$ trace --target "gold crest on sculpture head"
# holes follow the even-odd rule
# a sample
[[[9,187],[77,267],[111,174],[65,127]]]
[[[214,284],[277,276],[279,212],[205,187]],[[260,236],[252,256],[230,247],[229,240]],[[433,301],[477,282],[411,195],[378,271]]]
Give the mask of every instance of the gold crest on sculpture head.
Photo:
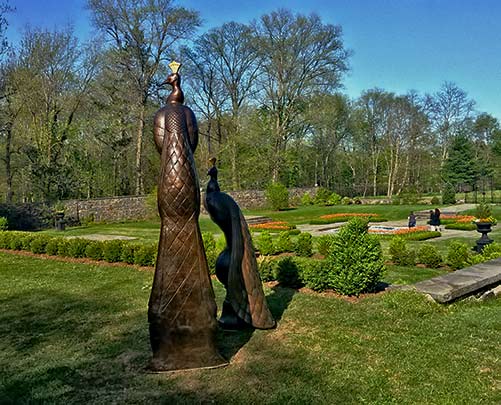
[[[181,63],[174,61],[173,61],[168,65],[172,71],[172,73],[178,73],[179,70],[181,66]]]

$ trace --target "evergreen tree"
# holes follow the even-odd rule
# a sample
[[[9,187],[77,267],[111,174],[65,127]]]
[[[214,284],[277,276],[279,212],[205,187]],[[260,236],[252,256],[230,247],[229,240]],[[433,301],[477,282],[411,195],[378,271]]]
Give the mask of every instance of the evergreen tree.
[[[477,179],[478,175],[478,170],[475,161],[475,151],[472,143],[465,135],[458,135],[453,138],[447,159],[445,161],[442,168],[442,176],[445,182],[456,187],[460,184],[464,184],[473,185]]]

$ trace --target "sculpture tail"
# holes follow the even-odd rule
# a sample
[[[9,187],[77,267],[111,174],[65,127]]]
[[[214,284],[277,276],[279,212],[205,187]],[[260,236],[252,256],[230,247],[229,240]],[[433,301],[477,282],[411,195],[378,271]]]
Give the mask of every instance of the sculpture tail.
[[[268,307],[263,290],[251,237],[247,224],[243,215],[239,211],[239,219],[233,222],[238,224],[240,237],[235,239],[240,239],[241,243],[241,247],[240,251],[242,252],[240,259],[241,267],[241,276],[245,287],[244,290],[247,296],[246,300],[248,303],[251,322],[252,326],[259,329],[269,329],[275,327],[276,323]]]

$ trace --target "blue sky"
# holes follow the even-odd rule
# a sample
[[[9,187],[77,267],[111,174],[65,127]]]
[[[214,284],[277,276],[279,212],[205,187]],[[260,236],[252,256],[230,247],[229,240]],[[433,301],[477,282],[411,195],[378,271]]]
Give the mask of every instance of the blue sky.
[[[248,22],[280,7],[286,7],[296,12],[308,14],[314,12],[320,15],[325,23],[340,24],[343,29],[345,46],[354,52],[350,61],[351,71],[344,80],[345,92],[352,97],[357,97],[363,90],[376,87],[402,94],[412,89],[422,93],[436,92],[444,81],[452,81],[465,90],[477,103],[477,110],[488,112],[501,120],[501,1],[497,0],[297,0],[286,1],[263,0],[184,0],[176,3],[200,11],[204,24],[202,30],[230,21]],[[85,0],[10,0],[10,4],[18,10],[9,17],[9,34],[13,41],[19,40],[19,33],[26,24],[52,29],[72,22],[78,35],[88,39],[92,31],[88,13],[85,9]]]

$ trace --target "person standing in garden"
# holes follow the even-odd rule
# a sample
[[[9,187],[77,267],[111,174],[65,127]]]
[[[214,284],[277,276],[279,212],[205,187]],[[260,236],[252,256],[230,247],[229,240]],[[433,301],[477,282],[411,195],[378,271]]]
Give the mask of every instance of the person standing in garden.
[[[408,227],[411,228],[415,227],[416,225],[416,216],[412,210],[408,218]]]
[[[430,211],[430,223],[431,231],[440,231],[440,223],[441,225],[440,218],[440,211],[437,207],[434,211]]]

